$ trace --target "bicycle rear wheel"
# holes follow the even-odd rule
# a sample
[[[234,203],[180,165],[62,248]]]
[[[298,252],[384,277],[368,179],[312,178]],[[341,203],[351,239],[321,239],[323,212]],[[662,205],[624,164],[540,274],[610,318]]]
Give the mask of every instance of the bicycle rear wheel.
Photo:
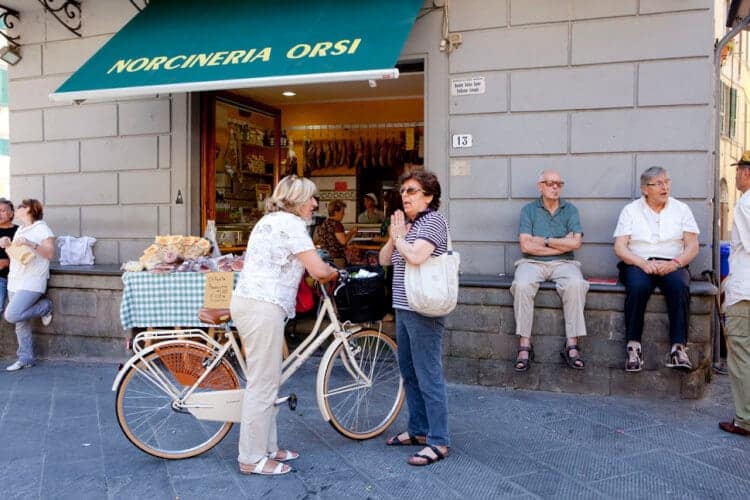
[[[390,337],[375,330],[363,330],[354,334],[346,341],[354,354],[354,359],[365,376],[370,379],[370,383],[360,377],[352,365],[344,344],[340,344],[329,358],[324,370],[323,389],[323,401],[333,427],[342,434],[353,439],[369,439],[382,433],[397,417],[404,400],[404,391],[398,365],[396,344]]]
[[[192,342],[179,342],[161,346],[157,345],[152,352],[129,368],[117,389],[116,402],[116,413],[118,422],[124,434],[136,447],[153,456],[168,459],[182,459],[196,456],[210,449],[221,441],[231,429],[233,423],[199,420],[187,410],[175,405],[198,379],[215,355],[214,351],[203,345]],[[239,384],[236,372],[225,357],[219,363],[195,390],[195,392],[238,389]]]

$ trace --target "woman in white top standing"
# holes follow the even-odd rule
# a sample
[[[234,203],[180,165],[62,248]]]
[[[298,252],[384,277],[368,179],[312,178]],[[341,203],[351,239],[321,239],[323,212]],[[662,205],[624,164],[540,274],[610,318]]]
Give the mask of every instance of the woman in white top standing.
[[[248,241],[244,266],[233,294],[230,308],[233,320],[243,340],[246,359],[249,371],[243,402],[238,458],[240,471],[245,474],[279,475],[292,470],[284,462],[299,457],[295,451],[279,449],[277,441],[276,420],[278,409],[275,405],[281,378],[282,353],[285,319],[295,317],[295,303],[298,287],[305,268],[314,279],[328,280],[336,278],[336,271],[320,258],[306,228],[306,220],[310,220],[317,205],[315,184],[310,180],[292,175],[282,179],[266,202],[266,215],[254,226]]]
[[[7,237],[0,238],[0,247],[21,246],[27,247],[32,251],[31,259],[24,264],[11,256],[8,280],[9,303],[5,311],[5,320],[14,324],[18,343],[17,360],[5,369],[9,371],[15,371],[33,366],[34,358],[30,319],[41,316],[43,325],[49,325],[52,319],[52,302],[44,296],[47,287],[50,261],[55,255],[54,235],[43,219],[43,208],[40,201],[33,199],[25,199],[16,207],[15,214],[21,225],[16,232],[12,241]]]

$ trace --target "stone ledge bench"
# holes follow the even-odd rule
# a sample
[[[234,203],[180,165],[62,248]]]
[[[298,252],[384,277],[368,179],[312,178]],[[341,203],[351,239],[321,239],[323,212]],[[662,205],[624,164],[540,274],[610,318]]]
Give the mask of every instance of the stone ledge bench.
[[[694,369],[690,374],[664,367],[670,348],[665,300],[657,288],[647,307],[643,340],[644,370],[636,373],[625,373],[624,285],[620,284],[591,284],[587,297],[585,315],[588,335],[579,340],[586,366],[585,370],[574,370],[565,365],[560,355],[565,339],[562,305],[553,282],[542,283],[536,298],[532,337],[536,357],[527,372],[516,372],[514,368],[518,343],[513,312],[513,298],[510,292],[511,276],[460,275],[459,303],[455,311],[448,317],[444,342],[444,362],[447,379],[453,382],[562,392],[600,394],[624,394],[658,398],[701,398],[709,378],[712,355],[711,333],[716,287],[705,281],[691,281],[691,292],[688,351]]]
[[[688,351],[695,370],[688,374],[665,368],[664,364],[670,347],[667,333],[668,323],[664,300],[657,291],[649,302],[643,339],[645,369],[637,374],[624,372],[625,350],[623,309],[624,286],[592,284],[588,293],[585,313],[588,335],[580,341],[586,363],[585,371],[573,370],[564,365],[559,354],[565,340],[561,303],[552,283],[543,283],[537,296],[532,339],[536,356],[528,372],[514,372],[517,342],[509,277],[461,275],[458,308],[448,317],[444,345],[446,375],[451,382],[566,392],[601,394],[629,394],[644,397],[673,398],[701,398],[710,372],[712,348],[710,335],[716,288],[709,283],[698,281],[691,282],[691,309]],[[118,265],[72,266],[52,265],[48,292],[55,304],[53,324],[45,328],[38,319],[33,322],[35,351],[40,358],[65,358],[114,361],[122,361],[130,355],[125,345],[131,333],[121,328],[119,314],[122,291],[121,272]],[[2,320],[0,324],[0,357],[13,357],[17,347],[13,326]]]

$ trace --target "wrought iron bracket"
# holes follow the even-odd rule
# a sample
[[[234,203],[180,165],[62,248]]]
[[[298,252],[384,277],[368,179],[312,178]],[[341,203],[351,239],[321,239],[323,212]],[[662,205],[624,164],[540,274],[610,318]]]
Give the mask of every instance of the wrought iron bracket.
[[[19,12],[0,4],[0,21],[7,30],[0,31],[0,35],[4,37],[7,41],[8,45],[17,48],[20,46],[19,41],[20,35],[13,36],[12,33],[15,28],[15,23],[20,21]],[[9,31],[9,33],[5,31]]]
[[[45,10],[49,12],[67,29],[78,37],[82,36],[80,32],[81,26],[81,2],[78,0],[38,0]]]
[[[142,11],[149,4],[149,0],[129,0],[132,5],[139,11]]]

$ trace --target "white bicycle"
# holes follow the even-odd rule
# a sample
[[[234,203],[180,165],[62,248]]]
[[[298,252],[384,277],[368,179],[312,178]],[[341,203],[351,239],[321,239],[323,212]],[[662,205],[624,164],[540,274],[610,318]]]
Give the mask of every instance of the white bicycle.
[[[133,340],[134,355],[119,370],[112,388],[116,393],[116,414],[119,425],[130,442],[147,454],[166,459],[182,459],[196,456],[212,448],[224,438],[235,422],[240,422],[243,393],[236,367],[246,376],[253,367],[246,366],[241,348],[228,324],[229,309],[201,309],[201,322],[224,326],[222,343],[198,329],[140,332]],[[317,373],[316,394],[321,416],[340,433],[352,439],[369,439],[382,433],[396,418],[404,402],[404,391],[397,361],[397,347],[394,341],[381,331],[339,321],[334,303],[325,286],[319,285],[323,299],[311,334],[283,361],[281,384],[289,379],[330,336],[334,337],[323,354]],[[296,396],[291,394],[276,401],[277,405],[287,403],[292,410],[296,407]],[[345,281],[346,273],[342,272],[339,289]],[[326,317],[329,325],[321,328]]]

